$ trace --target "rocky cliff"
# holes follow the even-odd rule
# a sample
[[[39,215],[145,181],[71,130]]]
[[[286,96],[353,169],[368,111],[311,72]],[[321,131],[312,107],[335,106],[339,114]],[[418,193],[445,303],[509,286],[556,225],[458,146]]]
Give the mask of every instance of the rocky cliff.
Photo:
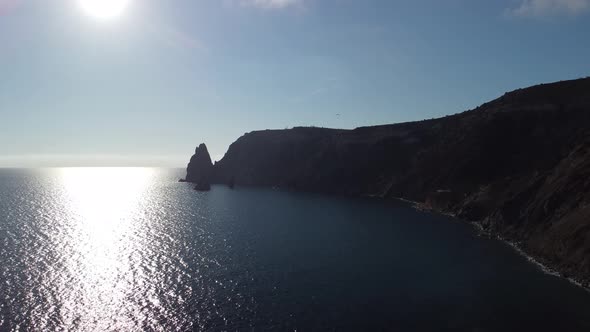
[[[477,221],[490,232],[517,243],[523,250],[566,275],[575,277],[587,285],[590,280],[590,78],[536,86],[511,92],[476,109],[438,119],[346,130],[311,128],[257,131],[246,134],[233,143],[224,157],[212,168],[211,181],[225,184],[231,179],[238,185],[276,186],[299,190],[339,194],[405,198],[436,210],[454,214],[464,219]]]
[[[196,149],[194,154],[191,158],[189,163],[187,167],[187,175],[185,181],[188,182],[195,183],[196,185],[195,190],[210,190],[210,185],[211,177],[213,169],[213,165],[207,148],[205,144],[200,144]]]

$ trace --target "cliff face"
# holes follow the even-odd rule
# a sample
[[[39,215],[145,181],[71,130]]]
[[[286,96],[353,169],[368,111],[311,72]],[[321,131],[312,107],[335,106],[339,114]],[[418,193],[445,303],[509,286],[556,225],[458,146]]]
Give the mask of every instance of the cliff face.
[[[200,190],[207,190],[210,186],[211,175],[213,170],[213,165],[207,148],[205,144],[200,144],[196,149],[194,154],[191,159],[187,167],[187,171],[186,182],[196,183],[195,189]]]
[[[434,120],[343,130],[311,128],[258,131],[244,135],[231,145],[225,157],[213,167],[212,181],[226,184],[232,177],[237,185],[276,186],[308,191],[354,195],[372,195],[384,197],[399,197],[421,202],[434,209],[455,214],[464,219],[481,221],[484,228],[507,239],[518,242],[525,251],[563,272],[588,283],[590,276],[590,78],[537,86],[512,92],[470,111]]]

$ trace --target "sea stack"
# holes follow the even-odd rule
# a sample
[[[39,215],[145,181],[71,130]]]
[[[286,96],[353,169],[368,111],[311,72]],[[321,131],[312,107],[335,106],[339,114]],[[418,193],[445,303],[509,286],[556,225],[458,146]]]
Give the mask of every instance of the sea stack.
[[[213,165],[206,145],[203,143],[196,148],[195,153],[192,157],[187,167],[187,171],[186,182],[196,183],[195,190],[204,191],[210,190],[211,176]]]

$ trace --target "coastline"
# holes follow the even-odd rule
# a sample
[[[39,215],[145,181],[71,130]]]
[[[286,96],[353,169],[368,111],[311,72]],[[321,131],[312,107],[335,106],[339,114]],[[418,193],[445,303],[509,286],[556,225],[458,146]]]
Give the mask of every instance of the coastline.
[[[434,213],[445,216],[451,217],[461,222],[465,222],[473,226],[477,231],[479,236],[486,236],[493,239],[501,241],[510,247],[518,254],[525,258],[530,263],[536,266],[544,273],[556,277],[563,279],[577,286],[590,293],[590,284],[585,284],[577,278],[568,276],[566,276],[551,264],[543,261],[544,260],[529,253],[517,242],[508,240],[497,234],[484,229],[480,221],[469,221],[456,216],[456,214],[446,211],[435,209],[428,206],[424,203],[413,201],[403,198],[396,197],[395,199],[412,205],[416,210],[421,211]]]
[[[566,276],[551,264],[543,261],[544,260],[529,253],[518,243],[504,238],[498,234],[491,232],[483,227],[481,221],[470,221],[462,218],[451,212],[433,208],[425,203],[411,200],[401,197],[389,197],[378,195],[343,195],[350,197],[376,199],[391,199],[411,205],[414,209],[418,211],[450,217],[461,223],[466,223],[475,228],[478,236],[483,236],[500,241],[512,248],[517,254],[523,257],[530,263],[534,265],[544,273],[551,276],[566,280],[572,284],[581,288],[585,291],[590,293],[590,283],[585,283],[574,277]],[[315,193],[311,191],[296,190],[279,186],[267,187],[269,186],[245,186],[250,187],[264,188],[272,190],[283,190],[310,193]],[[333,194],[314,192],[320,194],[334,196]],[[225,185],[221,183],[216,183],[216,185]],[[178,181],[182,183],[187,181]],[[339,196],[337,193],[335,196]]]
[[[213,165],[203,143],[197,148],[187,168],[187,178],[200,182],[286,188],[290,190],[361,197],[406,197],[423,203],[405,201],[421,209],[427,209],[466,221],[479,221],[481,228],[502,240],[517,241],[513,245],[545,267],[588,288],[590,284],[590,184],[586,179],[590,168],[590,98],[590,77],[538,85],[513,91],[471,110],[440,118],[411,122],[345,129],[306,127],[260,130],[246,133],[233,142],[222,159]]]

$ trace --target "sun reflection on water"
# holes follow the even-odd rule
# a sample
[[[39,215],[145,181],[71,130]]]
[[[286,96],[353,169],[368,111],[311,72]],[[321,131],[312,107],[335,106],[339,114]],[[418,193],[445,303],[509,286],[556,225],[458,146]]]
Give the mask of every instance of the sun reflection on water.
[[[143,168],[72,168],[61,170],[61,181],[64,187],[66,196],[70,204],[70,209],[74,214],[80,226],[89,236],[88,240],[102,249],[107,249],[118,241],[117,237],[123,235],[130,225],[131,217],[146,194],[146,188],[153,173],[153,169]]]
[[[141,203],[147,200],[147,189],[154,170],[145,168],[71,168],[60,170],[60,181],[63,186],[63,199],[69,207],[70,221],[69,234],[65,233],[62,243],[71,243],[70,247],[64,247],[69,253],[66,263],[67,269],[72,272],[70,280],[62,278],[58,281],[64,283],[61,288],[70,294],[64,297],[64,312],[70,314],[68,326],[83,329],[128,329],[134,326],[134,320],[141,316],[141,305],[129,299],[136,293],[145,290],[139,289],[146,280],[145,276],[141,277],[141,261],[137,256],[144,254],[147,250],[141,240],[139,220]]]
[[[0,234],[6,237],[0,244],[0,296],[5,302],[0,301],[0,330],[81,331],[145,331],[232,330],[228,325],[233,317],[235,322],[249,323],[241,318],[252,314],[256,305],[253,297],[244,295],[252,279],[232,257],[228,238],[232,233],[233,226],[227,220],[224,200],[212,201],[212,196],[195,193],[191,187],[177,182],[178,174],[170,170],[143,168],[65,168],[34,171],[22,178],[23,187],[7,194],[9,200],[0,202],[9,213],[4,224],[0,224]]]

